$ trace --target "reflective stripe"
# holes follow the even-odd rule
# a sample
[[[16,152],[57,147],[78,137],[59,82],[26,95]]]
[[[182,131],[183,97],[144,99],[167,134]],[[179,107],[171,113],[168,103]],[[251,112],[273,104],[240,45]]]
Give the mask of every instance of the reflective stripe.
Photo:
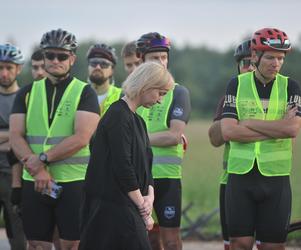
[[[90,156],[83,156],[81,157],[72,157],[62,160],[54,162],[48,165],[50,166],[50,167],[54,165],[69,165],[76,164],[87,165],[89,161]]]
[[[52,137],[47,139],[45,136],[27,136],[26,139],[29,145],[30,144],[44,144],[46,138],[47,140],[45,144],[50,145],[54,145],[58,144],[64,140],[64,139],[68,137],[66,136]]]
[[[182,163],[182,159],[180,157],[172,156],[155,156],[153,159],[153,164],[170,164],[181,165]]]
[[[28,144],[44,144],[44,141],[46,137],[44,136],[26,136],[26,141],[27,139]]]
[[[60,143],[69,136],[61,136],[59,137],[54,137],[48,138],[47,142],[46,143],[46,144],[51,145],[55,145]]]

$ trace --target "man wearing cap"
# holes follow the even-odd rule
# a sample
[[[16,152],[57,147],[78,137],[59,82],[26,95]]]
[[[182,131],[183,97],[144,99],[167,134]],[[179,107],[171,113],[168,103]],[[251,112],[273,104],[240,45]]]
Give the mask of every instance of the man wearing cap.
[[[44,54],[47,77],[23,87],[17,94],[10,119],[10,138],[12,147],[17,157],[24,165],[22,195],[22,208],[24,229],[29,245],[29,249],[51,249],[54,229],[57,224],[62,249],[77,249],[79,242],[79,212],[81,192],[90,155],[88,144],[99,120],[99,108],[96,95],[91,86],[71,76],[70,71],[76,59],[75,53],[77,46],[77,41],[73,34],[65,30],[57,29],[45,33],[41,39],[40,46]]]
[[[115,49],[105,44],[95,44],[90,47],[87,53],[88,67],[88,80],[97,94],[100,108],[100,116],[102,117],[112,103],[120,99],[121,93],[121,88],[114,86],[113,81],[114,68],[117,62],[117,57],[115,53]]]

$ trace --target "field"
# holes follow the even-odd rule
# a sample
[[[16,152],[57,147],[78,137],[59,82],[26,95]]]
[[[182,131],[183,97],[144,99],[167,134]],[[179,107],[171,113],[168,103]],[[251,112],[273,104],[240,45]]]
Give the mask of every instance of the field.
[[[222,159],[223,147],[215,148],[210,144],[208,137],[208,129],[212,121],[191,121],[188,125],[185,133],[189,140],[189,147],[184,159],[183,170],[183,207],[192,201],[194,205],[189,214],[190,218],[195,218],[203,213],[207,213],[218,206],[219,177],[222,171]],[[301,161],[301,134],[297,139],[294,148],[294,160],[291,181],[293,196],[292,221],[297,220],[301,220],[301,192],[300,187],[301,173],[300,169]],[[219,232],[219,219],[217,214],[210,223],[208,230],[213,233]],[[185,221],[183,220],[183,226],[185,226]]]

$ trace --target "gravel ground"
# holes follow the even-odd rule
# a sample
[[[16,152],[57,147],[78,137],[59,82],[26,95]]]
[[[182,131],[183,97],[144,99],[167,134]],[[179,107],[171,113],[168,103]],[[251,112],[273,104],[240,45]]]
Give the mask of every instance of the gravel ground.
[[[184,242],[183,246],[183,250],[223,250],[223,246],[222,242],[206,242],[194,241],[190,241],[188,242]],[[296,246],[298,247],[286,247],[286,250],[301,250],[301,246]],[[255,246],[253,249],[257,249]]]
[[[213,241],[208,242],[194,241],[184,241],[183,246],[183,250],[223,250],[223,246],[222,242],[217,242]],[[0,250],[8,250],[10,249],[8,243],[5,232],[3,229],[0,229]],[[286,250],[301,250],[301,246],[299,247],[287,247]]]

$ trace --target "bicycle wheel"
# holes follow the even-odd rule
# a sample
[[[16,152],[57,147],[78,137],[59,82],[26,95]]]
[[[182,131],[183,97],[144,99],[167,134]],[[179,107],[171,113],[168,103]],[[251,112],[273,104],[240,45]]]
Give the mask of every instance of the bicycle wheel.
[[[292,223],[289,225],[288,234],[289,234],[298,230],[301,230],[301,221],[296,222]]]
[[[300,246],[301,242],[301,221],[296,221],[298,222],[291,223],[289,226],[287,240],[288,244],[292,246]]]

